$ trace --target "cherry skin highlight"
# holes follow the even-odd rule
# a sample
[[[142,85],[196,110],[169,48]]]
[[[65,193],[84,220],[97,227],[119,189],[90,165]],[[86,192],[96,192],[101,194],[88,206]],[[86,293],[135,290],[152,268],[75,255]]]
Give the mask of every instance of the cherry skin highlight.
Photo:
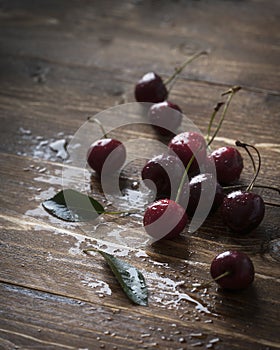
[[[180,125],[182,121],[182,111],[178,105],[173,103],[169,101],[163,101],[165,102],[160,102],[152,105],[148,112],[148,117],[150,122],[160,135],[165,136],[173,136]]]
[[[163,154],[154,157],[148,161],[143,168],[141,173],[143,181],[144,181],[147,187],[153,190],[156,190],[156,198],[170,198],[171,194],[171,191],[176,192],[179,186],[182,177],[184,172],[184,167],[182,163],[176,155],[169,155]]]
[[[248,233],[254,229],[260,224],[264,217],[265,211],[265,205],[262,197],[257,194],[250,192],[235,191],[229,194],[224,198],[222,206],[222,214],[224,222],[231,230],[237,233]]]
[[[166,100],[168,96],[168,92],[166,87],[161,77],[155,73],[153,72],[149,72],[144,75],[138,82],[135,87],[135,91],[134,92],[136,101],[141,102],[149,102],[156,103],[161,102]]]
[[[215,163],[217,180],[220,184],[225,185],[229,185],[237,181],[239,178],[243,168],[243,159],[240,153],[236,148],[232,147],[222,147],[212,152],[210,156]]]
[[[143,221],[144,227],[147,233],[152,237],[157,240],[164,239],[171,239],[179,235],[184,229],[188,221],[188,218],[184,208],[174,201],[169,199],[162,199],[153,203],[148,206],[145,212]]]
[[[234,290],[243,289],[251,285],[254,279],[254,266],[250,258],[244,253],[237,251],[227,251],[216,256],[213,260],[211,264],[210,271],[212,277],[222,288],[227,289]],[[219,276],[228,273],[226,276],[219,278]]]
[[[106,176],[108,172],[112,173],[118,171],[124,163],[126,158],[126,151],[124,145],[119,141],[115,139],[108,138],[104,138],[96,141],[92,144],[88,150],[87,155],[87,161],[89,166],[98,173],[99,177],[101,175],[105,161],[108,159],[109,165],[106,164]]]
[[[206,155],[206,150],[207,146],[204,138],[201,134],[194,132],[185,132],[179,134],[172,138],[168,145],[171,150],[176,153],[183,163],[186,168],[193,155],[195,157],[190,167],[189,172],[195,174],[199,172],[199,164],[205,163]]]

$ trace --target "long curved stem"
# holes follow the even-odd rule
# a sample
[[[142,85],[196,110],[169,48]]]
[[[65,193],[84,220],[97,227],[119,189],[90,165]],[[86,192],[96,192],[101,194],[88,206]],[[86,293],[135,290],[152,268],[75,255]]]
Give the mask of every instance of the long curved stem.
[[[224,102],[218,102],[214,109],[212,114],[210,118],[210,120],[208,126],[207,134],[206,138],[207,142],[209,142],[210,138],[211,129],[215,118],[222,105],[224,105]]]
[[[184,61],[180,67],[175,69],[175,72],[168,78],[164,81],[164,84],[167,85],[173,80],[182,72],[185,67],[197,58],[201,56],[202,55],[207,55],[208,53],[208,52],[204,50],[197,53],[192,56]]]
[[[239,86],[234,86],[227,91],[222,94],[222,96],[229,94],[228,98],[224,106],[224,108],[220,119],[217,127],[215,131],[210,140],[209,142],[208,140],[208,146],[210,146],[212,142],[213,142],[221,127],[230,104],[232,99],[236,92],[237,92],[242,88]]]
[[[280,188],[274,187],[276,186],[260,185],[254,184],[254,187],[257,188],[261,188],[273,190],[279,193],[277,194],[280,194]],[[225,190],[229,190],[240,189],[248,187],[248,185],[234,185],[230,186],[224,186],[223,189]]]
[[[194,156],[193,154],[187,165],[185,169],[181,180],[180,183],[175,200],[175,202],[178,202],[184,185],[186,177],[187,177],[188,173],[189,170],[191,165],[194,160]]]
[[[244,148],[251,160],[254,170],[255,173],[256,171],[256,165],[254,159],[252,155],[249,151],[247,147],[244,147]]]
[[[89,116],[88,118],[87,118],[89,122],[92,122],[98,124],[99,128],[100,127],[103,134],[104,138],[108,138],[107,134],[102,124],[97,118],[93,118]]]
[[[241,147],[245,149],[246,149],[247,153],[249,152],[248,147],[254,149],[257,154],[258,158],[258,165],[257,170],[255,166],[254,167],[255,171],[253,172],[255,173],[253,178],[250,183],[246,189],[246,191],[251,191],[258,176],[261,166],[261,158],[260,154],[258,150],[255,146],[244,143],[241,142],[237,140],[235,144],[237,145],[235,146]],[[249,157],[253,160],[253,164],[255,163],[252,156]]]
[[[222,92],[222,96],[229,94],[229,96],[225,104],[223,112],[216,130],[207,144],[207,147],[211,146],[210,145],[214,140],[221,127],[226,114],[231,101],[235,93],[241,89],[241,87],[239,86],[234,86],[227,91],[223,93]],[[177,203],[179,199],[185,182],[185,180],[188,174],[189,169],[194,160],[194,154],[193,154],[186,167],[179,186],[175,200]],[[212,121],[210,119],[210,130],[216,114],[221,107],[224,103],[223,102],[219,102],[214,109],[214,111],[211,117]],[[200,151],[201,147],[198,149],[198,153]],[[208,129],[209,131],[209,126]]]

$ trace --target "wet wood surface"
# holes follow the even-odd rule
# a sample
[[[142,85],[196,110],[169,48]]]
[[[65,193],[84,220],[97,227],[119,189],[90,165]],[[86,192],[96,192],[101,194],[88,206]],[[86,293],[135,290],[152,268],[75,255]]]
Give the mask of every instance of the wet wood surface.
[[[278,0],[224,1],[73,1],[0,1],[0,47],[1,171],[0,203],[1,245],[0,293],[1,301],[0,328],[0,349],[196,349],[280,349],[279,328],[279,264],[280,258],[279,197],[275,192],[260,190],[267,204],[265,218],[258,228],[246,236],[235,236],[226,230],[219,213],[207,219],[197,232],[190,234],[186,230],[176,239],[152,245],[142,227],[141,216],[121,217],[107,215],[90,224],[65,223],[47,214],[41,206],[41,202],[67,186],[89,193],[101,202],[104,198],[98,180],[86,168],[84,184],[75,176],[81,170],[68,160],[64,163],[50,147],[54,141],[63,140],[71,144],[73,137],[89,116],[133,100],[134,83],[146,72],[154,70],[165,78],[187,57],[205,48],[211,53],[188,66],[176,82],[170,96],[171,100],[180,105],[185,114],[205,133],[212,109],[223,91],[234,85],[241,85],[242,89],[235,97],[223,126],[212,148],[234,144],[236,138],[255,144],[262,154],[262,167],[257,183],[279,187],[280,76],[279,63],[280,4]],[[254,284],[248,289],[238,292],[224,292],[214,284],[203,290],[193,290],[192,283],[208,281],[210,264],[215,255],[229,249],[243,250],[252,258],[256,272]],[[82,250],[89,247],[100,248],[136,266],[145,276],[149,292],[149,307],[134,306],[126,297],[102,257],[97,254],[85,255]],[[130,141],[130,151],[138,154],[145,153],[146,143],[136,141],[140,138],[162,142],[150,127],[128,125],[112,131],[112,135],[125,142]],[[138,159],[122,173],[126,186],[138,178],[142,160]],[[240,183],[248,183],[252,175],[252,167],[247,155],[243,153],[245,164]],[[61,177],[68,171],[75,175],[70,179]],[[110,129],[115,125],[113,121],[105,126]],[[139,191],[130,189],[130,194],[137,195]],[[141,206],[141,195],[136,204]],[[136,122],[131,114],[129,121]]]

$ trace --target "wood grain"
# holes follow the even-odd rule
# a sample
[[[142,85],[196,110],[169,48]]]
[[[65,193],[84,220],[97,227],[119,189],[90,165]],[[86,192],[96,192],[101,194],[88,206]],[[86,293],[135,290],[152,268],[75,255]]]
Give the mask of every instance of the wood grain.
[[[234,99],[220,133],[212,148],[233,144],[238,139],[255,144],[261,152],[263,163],[257,183],[279,186],[279,124],[280,120],[279,49],[279,2],[275,0],[221,1],[157,1],[36,1],[5,1],[0,2],[0,104],[1,128],[0,247],[1,251],[0,288],[1,303],[0,324],[0,349],[137,349],[183,349],[202,348],[248,350],[280,349],[279,331],[279,250],[280,230],[279,195],[271,191],[259,190],[267,203],[265,217],[261,225],[247,236],[235,236],[226,230],[220,214],[209,217],[196,233],[189,235],[186,230],[175,240],[151,244],[142,228],[141,216],[117,217],[107,215],[90,224],[65,223],[48,215],[41,206],[42,201],[52,196],[64,186],[69,186],[90,194],[107,205],[98,179],[86,169],[83,183],[80,179],[81,169],[71,162],[64,163],[49,146],[53,141],[64,139],[69,142],[88,117],[111,107],[134,101],[133,92],[134,85],[144,72],[154,70],[166,77],[188,56],[202,49],[209,49],[210,53],[187,67],[174,86],[169,98],[181,106],[185,115],[181,130],[186,130],[188,117],[205,133],[212,108],[221,98],[221,93],[233,85],[241,85],[242,89]],[[227,249],[240,249],[251,256],[256,270],[255,283],[246,290],[234,293],[222,291],[215,284],[204,290],[193,290],[192,283],[208,281],[211,261],[216,254]],[[149,306],[145,308],[132,305],[124,294],[102,257],[96,254],[87,257],[82,250],[88,247],[97,247],[124,259],[139,268],[145,276],[149,290]],[[137,143],[139,137],[166,145],[146,123],[145,117],[142,125],[127,125],[110,133],[124,142],[131,141],[130,152],[143,155],[148,145],[144,141]],[[128,186],[138,178],[143,160],[137,159],[121,173],[122,186]],[[246,154],[242,153],[246,163],[240,182],[248,184],[252,175],[252,167]],[[62,174],[70,170],[73,177],[62,184]],[[113,120],[104,126],[111,129],[116,124]],[[134,113],[128,116],[131,123],[136,121]]]

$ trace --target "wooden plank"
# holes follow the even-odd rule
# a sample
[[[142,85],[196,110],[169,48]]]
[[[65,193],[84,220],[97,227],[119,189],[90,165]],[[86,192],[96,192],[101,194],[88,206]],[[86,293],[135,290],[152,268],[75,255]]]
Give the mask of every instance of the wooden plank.
[[[134,101],[133,90],[135,82],[146,71],[155,70],[165,77],[186,57],[201,49],[209,48],[212,53],[188,67],[178,80],[170,96],[205,134],[209,116],[221,93],[233,84],[241,84],[243,89],[234,100],[220,134],[212,147],[233,144],[236,139],[256,144],[263,156],[263,165],[258,182],[269,185],[278,185],[279,181],[279,70],[279,40],[278,1],[251,0],[246,2],[220,1],[180,2],[162,1],[160,6],[154,2],[73,1],[40,1],[35,7],[33,0],[11,2],[2,0],[0,7],[0,76],[1,139],[0,236],[1,261],[0,278],[1,312],[0,317],[1,349],[36,347],[78,349],[85,348],[132,349],[137,348],[188,349],[193,347],[222,349],[279,349],[279,202],[275,192],[261,191],[267,201],[278,206],[267,205],[264,221],[259,228],[247,236],[234,236],[226,231],[219,213],[209,218],[195,234],[189,235],[185,232],[175,240],[151,245],[142,229],[141,216],[116,218],[110,215],[90,225],[63,223],[44,212],[40,203],[62,188],[62,169],[72,169],[74,176],[67,185],[90,193],[99,200],[103,200],[102,190],[96,178],[85,171],[86,184],[81,184],[75,176],[81,171],[70,163],[63,165],[49,146],[52,141],[64,138],[69,141],[88,116],[127,101]],[[217,253],[229,249],[241,249],[251,256],[256,269],[256,278],[252,287],[238,293],[222,292],[214,284],[205,290],[192,291],[192,283],[208,281],[210,261]],[[89,246],[98,247],[121,257],[139,268],[147,280],[150,295],[148,308],[136,307],[128,301],[100,255],[89,257],[82,253],[82,249]],[[158,140],[157,136],[150,127],[129,125],[111,134],[124,141],[135,140],[130,151],[143,153],[146,145],[135,142],[140,137]],[[128,187],[138,175],[142,163],[138,160],[122,173],[122,183]],[[253,171],[247,156],[241,180],[247,184]],[[114,121],[104,127],[112,127]]]
[[[165,255],[166,262],[161,264],[157,263],[152,259],[135,259],[137,253],[132,252],[124,258],[132,261],[143,271],[148,283],[150,295],[150,304],[148,308],[134,308],[124,296],[109,270],[97,255],[92,258],[83,256],[80,250],[84,244],[76,245],[73,241],[74,233],[67,235],[65,230],[61,234],[57,228],[55,236],[50,227],[46,231],[43,224],[40,230],[40,223],[9,217],[3,219],[9,220],[11,226],[7,225],[7,233],[2,232],[1,250],[4,258],[1,273],[1,280],[20,287],[10,287],[10,291],[28,287],[30,291],[23,293],[34,299],[34,294],[41,294],[50,293],[50,299],[54,299],[56,307],[62,308],[62,312],[67,320],[74,318],[65,315],[65,303],[72,304],[71,299],[79,300],[82,304],[90,302],[101,307],[118,308],[138,317],[147,317],[153,319],[153,324],[161,324],[167,322],[164,337],[173,329],[173,322],[184,329],[184,334],[190,335],[197,326],[202,333],[211,334],[215,331],[215,336],[220,338],[224,347],[224,338],[231,337],[242,340],[243,345],[249,346],[250,342],[277,347],[277,329],[279,325],[277,314],[279,279],[257,273],[254,287],[247,290],[242,293],[222,293],[213,286],[209,290],[196,293],[190,291],[191,282],[197,280],[197,276],[207,279],[206,264],[197,259],[203,257],[203,251],[187,260],[174,263]],[[253,256],[257,272],[262,261],[258,256]],[[112,326],[113,330],[119,334],[124,322],[120,322],[118,327]],[[246,335],[240,337],[240,327],[246,327]],[[99,312],[92,321],[101,324]],[[13,228],[19,221],[25,227],[25,231],[21,227]],[[266,293],[268,279],[270,284],[270,295]],[[160,341],[161,334],[156,334],[154,342]],[[79,324],[79,317],[75,314],[74,324]],[[59,329],[58,324],[50,326],[56,328],[53,337]],[[73,256],[74,247],[80,252]],[[269,271],[273,271],[273,265],[270,261]],[[181,243],[174,246],[179,249],[183,247]],[[57,339],[65,341],[61,333]],[[27,304],[34,308],[35,301]],[[98,327],[94,324],[95,332],[99,333]],[[186,286],[179,286],[182,281],[186,282]],[[112,291],[112,295],[106,295],[107,291]],[[42,296],[38,299],[46,300],[46,296]],[[5,307],[15,303],[4,303]],[[152,322],[143,321],[146,326]],[[21,305],[26,306],[21,297]],[[254,337],[257,329],[259,337]],[[233,328],[237,322],[238,330]],[[41,318],[41,314],[37,312],[37,317]],[[188,303],[184,298],[191,298]],[[60,317],[56,312],[54,317]],[[180,265],[182,270],[177,270]],[[46,321],[46,315],[42,320]],[[25,238],[29,243],[25,243]]]
[[[92,103],[92,95],[85,94],[85,90],[90,81],[86,81],[81,85],[79,80],[68,77],[68,70],[53,65],[53,76],[47,84],[42,86],[32,82],[28,76],[23,79],[24,85],[16,88],[14,84],[6,83],[5,90],[0,97],[0,101],[3,111],[2,116],[2,151],[26,155],[38,156],[42,158],[56,160],[54,153],[49,151],[48,147],[44,144],[39,150],[42,139],[48,144],[52,140],[64,137],[68,138],[76,132],[90,114],[94,114],[113,105],[117,102],[115,97],[107,93],[104,98],[98,88],[94,93],[96,98]],[[264,183],[272,180],[274,169],[277,177],[279,164],[274,161],[279,152],[279,144],[276,142],[279,128],[279,108],[280,102],[279,97],[255,92],[241,91],[235,98],[214,147],[231,144],[238,138],[249,143],[254,143],[260,150],[263,156],[263,165],[260,178],[265,177]],[[220,93],[224,91],[221,87],[190,82],[186,85],[179,80],[173,93],[174,101],[180,105],[186,114],[200,129],[205,134],[209,118],[213,107],[220,98]],[[137,132],[132,125],[128,125],[120,131],[112,134],[124,140],[145,136],[156,140],[156,136],[150,128],[142,128],[137,127]],[[69,87],[67,94],[62,94],[64,84],[60,83],[63,79],[67,80]],[[86,77],[89,73],[88,69],[80,69],[77,73]],[[20,65],[13,64],[15,77],[21,70]],[[11,63],[4,59],[3,63],[6,72]],[[20,132],[21,128],[31,131],[32,135],[27,135]],[[126,87],[130,95],[133,89],[133,84]],[[134,123],[134,117],[130,116],[127,123]],[[120,85],[126,84],[120,80]],[[96,108],[95,101],[99,101]],[[11,119],[13,123],[12,128],[10,123]],[[250,168],[249,162],[247,161],[248,168]],[[109,79],[106,84],[110,85]],[[38,122],[34,123],[35,118]]]
[[[11,195],[5,199],[1,206],[7,208],[2,214],[1,244],[2,256],[1,281],[20,287],[100,305],[105,305],[111,308],[117,306],[131,314],[131,306],[100,256],[91,258],[83,255],[81,250],[88,246],[102,247],[122,256],[142,270],[147,279],[150,293],[150,308],[137,311],[138,317],[147,316],[153,319],[157,314],[160,319],[156,323],[162,324],[162,319],[168,320],[167,335],[173,329],[172,323],[180,323],[189,338],[195,323],[202,333],[213,334],[222,339],[221,344],[226,349],[228,337],[239,337],[241,344],[236,343],[239,348],[251,346],[251,341],[272,347],[277,347],[277,332],[278,322],[277,313],[279,281],[278,274],[278,263],[270,253],[268,246],[270,240],[279,237],[277,218],[278,208],[269,207],[265,222],[259,230],[247,237],[233,238],[224,232],[222,224],[219,220],[210,221],[194,235],[152,246],[146,245],[144,237],[136,250],[127,248],[123,243],[116,246],[112,238],[106,236],[106,230],[96,239],[93,232],[78,230],[76,224],[64,225],[57,220],[43,217],[37,207],[41,200],[30,201],[30,191],[21,193],[21,205],[19,206],[16,194],[20,192],[20,187],[33,188],[36,194],[36,179],[32,186],[30,172],[23,172],[27,178],[21,177],[21,184],[4,174],[6,167],[2,168],[5,189],[9,185]],[[221,250],[241,248],[253,258],[257,273],[254,287],[240,293],[223,293],[212,286],[206,291],[191,292],[191,284],[196,281],[204,281],[209,279],[208,269],[211,259]],[[114,224],[124,229],[133,230],[130,234],[138,238],[141,231],[138,225],[134,225],[128,217],[120,221],[110,221],[109,232],[114,228]],[[43,192],[49,190],[49,179],[52,175],[43,173],[39,176],[48,180],[45,184],[40,179]],[[27,159],[20,157],[16,163],[20,170]],[[240,327],[246,327],[246,336],[241,338],[238,335]],[[56,334],[57,329],[52,333],[56,343],[65,338]],[[14,335],[4,331],[5,339],[12,340]],[[153,337],[153,342],[160,342],[162,334]],[[206,305],[208,311],[197,312]],[[237,323],[238,330],[230,328]],[[254,340],[257,328],[259,337]],[[267,284],[269,280],[269,296],[267,292]],[[111,291],[113,295],[106,295],[106,291]],[[254,313],[254,324],[250,321]],[[203,337],[203,344],[208,343]],[[212,323],[204,322],[210,319]]]
[[[72,187],[80,191],[86,191],[98,200],[104,201],[104,195],[100,192],[101,190],[95,177],[92,177],[89,171],[85,171],[85,178],[81,178],[81,169],[68,167],[72,169],[70,178],[62,178],[62,173],[63,169],[67,169],[67,165],[54,164],[50,162],[26,157],[15,156],[8,154],[1,154],[2,163],[0,171],[2,175],[2,207],[13,210],[13,205],[19,213],[24,214],[27,210],[36,208],[41,201],[52,196],[64,187]],[[271,191],[265,191],[260,191],[267,202],[279,204],[277,192]],[[133,175],[130,180],[124,186],[129,186],[132,180],[139,180],[139,175],[141,171],[141,167],[136,163],[133,168]],[[248,173],[241,177],[245,183],[249,180],[251,176],[249,167],[245,169]],[[266,184],[275,184],[273,181],[274,172],[269,173],[269,169],[266,169],[266,174],[271,179]],[[19,206],[17,197],[20,190],[22,198],[24,198],[23,205]],[[275,222],[276,227],[280,219],[276,216],[271,223]],[[9,196],[5,195],[7,187],[9,190]],[[29,189],[25,192],[21,191],[22,188]],[[128,171],[123,174],[126,179],[126,177]],[[81,184],[81,179],[86,182]],[[262,183],[262,176],[259,183]],[[13,177],[10,176],[12,171]],[[145,201],[142,205],[145,206]],[[36,199],[35,203],[32,201]]]
[[[59,61],[72,64],[78,64],[100,68],[113,67],[126,79],[133,72],[134,80],[147,70],[155,69],[167,74],[187,55],[201,49],[212,49],[212,58],[194,64],[185,75],[192,79],[231,84],[239,84],[279,92],[279,73],[277,68],[279,60],[279,49],[276,44],[279,39],[279,30],[277,14],[279,10],[279,3],[275,0],[268,3],[266,1],[232,2],[223,3],[219,1],[175,4],[166,1],[160,6],[152,5],[148,3],[134,4],[124,2],[118,8],[111,2],[78,3],[71,1],[64,5],[64,12],[57,6],[39,6],[35,9],[29,0],[15,6],[7,5],[2,17],[2,25],[0,42],[6,53],[23,56],[34,55],[38,60],[43,59]],[[73,27],[73,15],[76,19]]]
[[[11,301],[5,305],[1,322],[1,334],[2,344],[8,344],[7,349],[16,346],[28,346],[47,347],[51,349],[61,348],[66,349],[76,349],[82,345],[91,348],[133,349],[137,347],[141,349],[166,348],[179,348],[186,349],[200,343],[204,347],[212,341],[215,346],[234,349],[247,349],[251,347],[260,348],[266,344],[272,349],[276,349],[277,345],[262,340],[263,345],[257,342],[246,334],[239,332],[235,334],[234,342],[228,330],[223,330],[223,337],[219,339],[219,333],[211,329],[211,323],[196,322],[197,324],[176,319],[166,318],[159,315],[154,316],[144,313],[139,313],[135,310],[111,307],[104,305],[97,305],[43,292],[26,289],[22,287],[1,284],[1,297]],[[201,333],[201,324],[204,328]],[[44,319],[39,315],[44,314]],[[14,315],[13,319],[9,315]],[[22,302],[18,303],[19,298]],[[28,318],[25,317],[28,312]]]

